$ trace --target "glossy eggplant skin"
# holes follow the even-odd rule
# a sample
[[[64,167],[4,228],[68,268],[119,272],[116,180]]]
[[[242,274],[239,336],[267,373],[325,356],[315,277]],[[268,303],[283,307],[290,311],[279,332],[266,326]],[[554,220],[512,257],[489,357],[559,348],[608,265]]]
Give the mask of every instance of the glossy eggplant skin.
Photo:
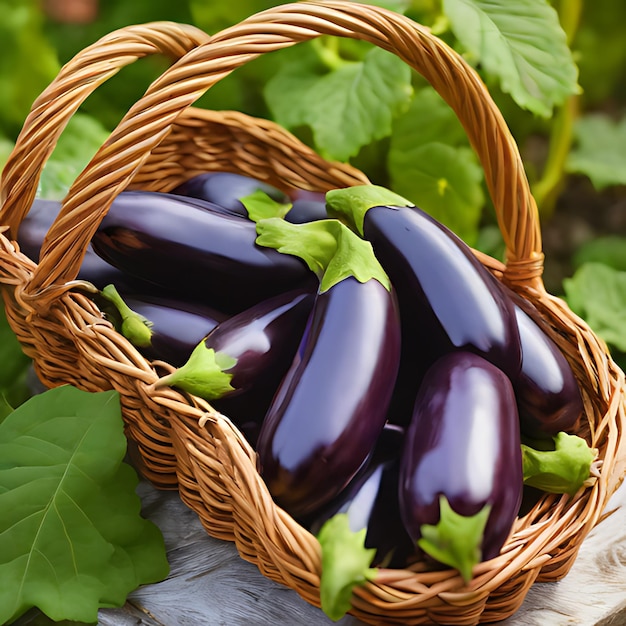
[[[190,299],[200,300],[229,313],[239,312],[265,299],[316,281],[315,277],[301,259],[256,245],[256,225],[252,221],[192,204],[171,195],[142,192],[123,192],[117,196],[92,240],[92,244],[97,254],[122,271]]]
[[[294,190],[291,195],[292,201],[292,206],[285,216],[285,220],[292,223],[305,223],[324,219],[328,219],[325,197],[324,193],[301,190]]]
[[[252,177],[228,172],[206,172],[193,177],[172,190],[173,194],[202,199],[216,204],[231,212],[247,218],[248,214],[240,200],[258,190],[263,191],[278,202],[286,202],[288,197],[276,188]]]
[[[128,273],[109,263],[96,253],[90,243],[86,251],[77,279],[87,281],[99,289],[113,283],[120,292],[131,293],[135,291],[160,297],[164,291],[150,281],[141,279]],[[28,213],[20,225],[17,238],[21,251],[34,261],[38,262],[42,244],[47,232],[61,210],[61,202],[55,200],[36,198],[30,208]],[[230,215],[236,215],[228,210],[198,199],[178,199],[170,194],[143,191],[121,192],[121,199],[115,202],[123,202],[128,193],[145,198],[146,202],[157,200],[161,201],[169,199],[176,202],[181,200],[196,207],[220,212]],[[177,293],[176,288],[172,293]]]
[[[383,427],[399,363],[400,329],[395,294],[373,279],[363,283],[349,277],[318,294],[302,340],[292,364],[280,385],[263,422],[257,445],[259,470],[276,502],[294,517],[306,515],[330,501],[351,480],[368,456]]]
[[[315,298],[315,292],[308,290],[293,290],[266,300],[222,322],[204,338],[204,346],[236,359],[235,365],[226,372],[232,374],[231,385],[235,390],[227,395],[211,401],[212,405],[239,425],[247,424],[248,432],[257,431],[279,384],[291,364],[305,329]]]
[[[59,213],[62,205],[59,201],[36,198],[30,208],[27,214],[24,218],[18,230],[17,240],[21,251],[33,261],[38,262],[41,248],[44,239],[49,229]],[[94,254],[92,250],[89,254]]]
[[[416,548],[403,525],[400,513],[398,497],[399,462],[403,444],[404,429],[390,424],[386,424],[368,461],[347,486],[332,502],[316,514],[313,519],[305,524],[313,534],[317,534],[325,522],[336,514],[344,513],[348,515],[349,527],[354,533],[366,528],[365,547],[376,551],[371,567],[381,566],[395,568],[403,568],[411,556],[416,553]]]
[[[179,367],[185,363],[193,350],[203,338],[221,323],[228,319],[227,315],[211,307],[166,297],[136,293],[123,296],[124,302],[134,311],[150,321],[152,333],[151,346],[139,348],[147,358],[162,360],[175,367]]]
[[[310,222],[319,220],[328,219],[325,203],[315,200],[310,200],[302,199],[293,201],[292,207],[285,216],[286,221],[297,224]]]
[[[521,431],[526,437],[542,439],[549,438],[562,431],[571,431],[583,411],[583,404],[580,389],[570,365],[556,344],[531,317],[529,307],[523,304],[522,299],[516,294],[512,294],[522,349],[522,363],[520,373],[512,380],[517,399]]]
[[[466,350],[481,355],[513,377],[520,371],[521,351],[518,331],[512,304],[498,282],[476,258],[466,244],[447,228],[416,207],[401,207],[381,206],[370,208],[365,214],[363,227],[364,237],[371,242],[375,253],[397,291],[402,320],[403,348],[401,373],[394,399],[394,415],[402,424],[409,420],[415,397],[416,385],[436,358],[453,351]]]
[[[38,262],[43,241],[49,229],[62,207],[59,201],[36,198],[31,206],[28,213],[20,225],[18,232],[17,240],[21,251],[33,261]],[[90,245],[87,249],[77,279],[91,282],[96,288],[101,289],[108,284],[115,284],[123,288],[131,289],[140,287],[139,281],[136,281],[99,257]]]
[[[481,545],[483,561],[497,555],[508,536],[521,504],[523,484],[520,433],[514,393],[511,382],[505,374],[481,357],[469,352],[458,352],[443,356],[430,368],[420,388],[411,423],[407,429],[400,467],[399,494],[401,512],[405,527],[415,542],[420,538],[420,529],[423,524],[434,525],[439,521],[439,498],[443,494],[456,514],[466,516],[475,515],[487,505],[491,506]]]

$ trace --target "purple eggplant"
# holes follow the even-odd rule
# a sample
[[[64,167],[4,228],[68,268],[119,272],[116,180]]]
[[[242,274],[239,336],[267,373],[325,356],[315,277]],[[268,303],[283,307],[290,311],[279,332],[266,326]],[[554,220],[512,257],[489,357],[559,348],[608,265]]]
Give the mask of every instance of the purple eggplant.
[[[20,225],[18,232],[17,240],[21,251],[33,261],[38,262],[43,241],[50,227],[61,210],[61,202],[37,198],[33,203],[28,213]],[[147,288],[147,284],[133,278],[105,261],[96,254],[90,244],[87,249],[77,279],[90,282],[98,289],[102,289],[106,285],[112,283],[129,290]]]
[[[327,194],[329,212],[340,216],[372,243],[374,251],[397,291],[402,321],[403,345],[402,363],[393,411],[401,422],[409,419],[416,391],[416,384],[435,360],[444,354],[459,350],[470,351],[482,356],[513,378],[519,372],[521,364],[520,340],[512,304],[498,282],[476,258],[469,247],[450,230],[410,203],[383,188],[367,185],[345,189],[333,190]]]
[[[404,527],[400,513],[398,497],[399,462],[403,445],[404,429],[390,424],[386,424],[370,456],[364,466],[338,496],[314,516],[306,525],[312,533],[317,534],[328,520],[339,514],[347,514],[350,531],[356,533],[365,529],[364,548],[375,550],[374,559],[367,565],[397,568],[405,567],[409,558],[416,553],[416,548]],[[349,554],[344,554],[343,558],[349,558]]]
[[[295,290],[266,300],[222,322],[192,346],[193,357],[173,373],[161,379],[159,385],[168,384],[206,398],[218,410],[233,420],[245,433],[251,444],[255,443],[261,421],[282,378],[290,366],[301,339],[315,299],[314,291]],[[215,354],[221,369],[217,372],[200,359],[201,354],[212,359]],[[216,388],[212,379],[215,374],[219,377],[227,376],[228,386]]]
[[[238,362],[227,371],[232,374],[231,384],[235,391],[213,400],[214,407],[239,421],[250,420],[260,423],[268,408],[275,391],[290,365],[303,335],[309,315],[313,307],[315,295],[312,291],[296,290],[266,300],[220,324],[204,340],[205,347],[228,355]]]
[[[93,247],[97,254],[122,271],[186,298],[199,299],[227,313],[239,312],[270,297],[314,282],[312,275],[301,260],[257,245],[255,224],[249,220],[226,214],[222,211],[187,202],[170,194],[142,192],[123,192],[117,196],[92,240]]]
[[[318,294],[305,333],[292,365],[281,383],[263,422],[257,445],[259,470],[277,503],[294,516],[303,516],[319,508],[338,494],[354,476],[368,456],[385,423],[387,410],[398,368],[400,340],[399,320],[394,293],[375,279],[361,283],[351,275]]]
[[[60,212],[61,204],[59,201],[36,198],[19,227],[17,239],[21,251],[33,261],[38,262],[43,241],[52,224]],[[101,261],[91,249],[87,254],[95,256],[98,261]]]
[[[150,337],[149,345],[139,347],[146,358],[162,360],[175,367],[183,365],[199,342],[221,323],[227,319],[227,315],[211,307],[193,302],[189,302],[151,295],[132,293],[123,295],[123,301],[132,311],[148,323]],[[105,308],[106,304],[100,308]]]
[[[227,210],[240,216],[247,217],[247,212],[240,199],[260,190],[264,192],[277,201],[284,203],[288,201],[287,196],[274,187],[252,177],[228,172],[206,172],[193,177],[172,190],[173,194],[196,198],[208,201],[220,206]]]
[[[571,367],[561,351],[556,344],[533,319],[529,313],[530,309],[517,294],[510,293],[514,303],[522,350],[522,363],[520,372],[512,380],[517,399],[522,434],[531,438],[545,439],[553,436],[562,431],[569,431],[574,427],[583,410],[581,392]]]
[[[86,251],[77,279],[92,283],[97,289],[101,289],[110,284],[114,284],[121,293],[139,292],[159,297],[163,295],[164,289],[159,287],[149,280],[143,280],[110,264],[98,255],[90,244]],[[36,198],[19,228],[17,238],[21,251],[34,261],[38,262],[43,241],[50,227],[62,208],[60,201]],[[235,214],[216,205],[212,205],[202,200],[190,198],[182,200],[197,207],[220,212],[234,216]],[[170,199],[178,202],[177,197],[170,194],[141,191],[134,191],[133,194],[146,197],[146,202],[152,201],[156,197],[161,200]],[[123,201],[129,192],[122,192],[121,199],[115,202]],[[177,294],[178,290],[174,289],[171,294]]]
[[[292,199],[292,205],[289,211],[285,215],[285,220],[292,223],[303,223],[325,219],[328,219],[325,197],[324,193],[313,192],[302,190],[294,190],[291,195]]]
[[[522,457],[518,417],[512,383],[503,372],[481,357],[469,352],[456,352],[441,357],[428,371],[419,390],[411,423],[407,430],[400,468],[399,493],[401,512],[407,531],[423,550],[439,561],[457,568],[466,580],[470,579],[473,564],[496,556],[509,535],[521,503],[523,484]]]

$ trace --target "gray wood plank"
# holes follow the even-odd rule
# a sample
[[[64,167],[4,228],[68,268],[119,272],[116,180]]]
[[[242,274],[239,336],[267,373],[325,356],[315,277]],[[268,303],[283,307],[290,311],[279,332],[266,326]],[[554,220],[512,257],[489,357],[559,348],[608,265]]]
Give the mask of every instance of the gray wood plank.
[[[143,611],[152,621],[139,622],[148,626],[159,624],[187,626],[238,625],[262,626],[269,625],[311,626],[337,624],[344,626],[356,626],[362,623],[349,616],[338,622],[332,622],[321,611],[305,602],[293,591],[262,576],[256,567],[240,558],[233,544],[207,536],[195,513],[182,504],[177,494],[172,492],[158,492],[144,483],[140,486],[145,516],[157,524],[163,532],[171,568],[170,576],[163,582],[142,587],[131,595],[124,609],[99,611],[99,623],[103,626],[128,626],[128,616]]]
[[[607,505],[606,512],[613,512],[592,530],[581,546],[578,556],[568,575],[563,580],[553,583],[534,584],[519,611],[512,618],[502,621],[499,626],[556,626],[575,624],[586,626],[617,626],[626,624],[626,483],[624,483]]]
[[[163,531],[172,572],[166,581],[145,586],[133,593],[124,609],[100,611],[99,623],[103,626],[174,626],[328,626],[335,623],[341,626],[361,626],[362,622],[350,616],[334,623],[318,609],[309,605],[294,592],[263,577],[255,566],[241,559],[231,543],[213,539],[207,535],[195,514],[182,504],[177,494],[172,492],[158,492],[143,482],[140,486],[145,515],[156,523]],[[616,626],[626,624],[626,483],[613,497],[607,508],[612,513],[593,530],[583,544],[573,568],[563,580],[556,583],[535,584],[516,615],[501,622],[499,626]]]

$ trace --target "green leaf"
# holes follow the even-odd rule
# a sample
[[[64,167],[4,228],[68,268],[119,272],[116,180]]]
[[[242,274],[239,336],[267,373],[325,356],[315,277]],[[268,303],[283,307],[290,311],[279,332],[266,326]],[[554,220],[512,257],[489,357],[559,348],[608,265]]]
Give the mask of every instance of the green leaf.
[[[354,587],[375,579],[377,573],[377,569],[369,567],[375,554],[375,549],[367,549],[364,545],[367,529],[362,529],[356,533],[350,529],[348,515],[340,512],[325,522],[317,536],[321,549],[322,568],[320,582],[320,590],[321,608],[330,619],[336,621],[342,618],[351,608],[351,598]]]
[[[327,208],[330,213],[340,219],[362,236],[364,218],[367,211],[371,208],[378,206],[414,206],[413,203],[384,187],[375,185],[357,185],[351,187],[331,190],[326,193]]]
[[[315,59],[310,52],[304,58],[285,65],[267,85],[264,93],[275,120],[285,127],[309,126],[312,130],[316,146],[322,155],[330,159],[345,160],[357,154],[360,148],[390,134],[392,119],[407,106],[412,92],[410,68],[396,56],[379,48],[371,48],[362,61],[339,61],[334,68],[322,74],[319,68],[319,59]]]
[[[598,236],[586,242],[573,254],[572,261],[574,267],[577,268],[586,263],[601,263],[620,271],[626,271],[626,237],[615,235],[608,235],[606,236]]]
[[[618,271],[606,265],[599,263],[586,263],[579,267],[571,278],[564,279],[563,286],[565,293],[565,299],[572,310],[586,321],[596,334],[609,344],[622,351],[626,351],[626,272]]]
[[[597,451],[589,447],[584,439],[561,431],[553,438],[554,448],[550,450],[541,450],[522,443],[523,478],[525,484],[550,493],[567,494],[573,495],[581,488],[590,475],[591,465],[597,455]]]
[[[204,0],[189,0],[189,7],[193,19],[193,23],[209,33],[214,33],[221,29],[229,27],[243,20],[249,16],[257,12],[276,5],[276,2],[269,0],[239,0],[236,2],[207,2]],[[146,12],[148,16],[155,12],[148,10]]]
[[[472,516],[465,516],[457,514],[451,507],[446,497],[442,495],[439,500],[440,508],[440,518],[438,523],[434,525],[423,524],[420,529],[421,537],[417,542],[419,547],[439,562],[453,567],[459,571],[465,582],[471,580],[473,567],[482,560],[481,547],[484,531],[491,509],[490,505],[485,505],[479,512]]]
[[[309,106],[309,97],[314,97],[316,84],[324,75],[326,70],[320,60],[313,42],[298,46],[299,56],[295,59],[285,62],[267,82],[263,90],[264,98],[272,114],[274,121],[286,128],[294,128],[307,124],[307,118]]]
[[[108,284],[101,290],[100,295],[114,306],[120,318],[119,331],[134,345],[138,347],[147,347],[151,345],[152,329],[153,323],[142,315],[132,310],[125,302],[113,284]]]
[[[590,114],[576,121],[574,128],[576,147],[570,152],[566,165],[567,172],[587,175],[596,189],[600,190],[613,185],[626,185],[626,115],[618,122],[612,121],[607,115],[597,114]]]
[[[73,116],[64,130],[52,154],[44,167],[39,183],[38,196],[48,199],[62,200],[74,181],[108,137],[109,133],[96,119],[80,113]]]
[[[45,19],[38,0],[4,0],[0,5],[0,41],[2,41],[2,57],[0,64],[0,126],[9,136],[13,136],[22,124],[33,102],[55,76],[61,67],[54,48],[46,39],[44,31]]]
[[[545,0],[519,0],[515,2],[508,0],[443,0],[443,6],[453,32],[476,64],[480,64],[487,74],[497,77],[504,92],[509,93],[519,106],[545,118],[550,117],[554,106],[562,104],[568,96],[578,93],[578,72],[557,14],[553,7]]]
[[[237,359],[224,353],[217,352],[212,348],[207,348],[203,340],[194,349],[187,362],[173,372],[158,380],[156,386],[161,387],[167,385],[174,386],[210,401],[222,397],[235,390],[231,383],[233,375],[227,371],[237,363]]]
[[[0,393],[0,422],[2,422],[6,417],[12,413],[14,409],[9,403],[7,399],[3,393]]]
[[[292,203],[282,203],[277,201],[272,198],[265,192],[259,189],[247,196],[239,199],[247,211],[250,219],[255,222],[272,217],[277,217],[282,218],[288,213],[292,206]]]
[[[319,292],[325,292],[334,285],[348,277],[353,277],[363,283],[372,279],[377,280],[387,289],[391,289],[390,280],[375,256],[371,244],[359,237],[342,223],[335,219],[329,219],[300,224],[292,224],[280,218],[268,218],[257,223],[257,244],[275,249],[282,253],[296,256],[303,259],[320,280]]]
[[[470,147],[465,130],[454,112],[432,86],[424,86],[416,91],[408,109],[394,120],[391,140],[392,146],[399,150],[403,150],[436,142],[456,147],[463,146]]]
[[[484,175],[475,153],[470,148],[465,132],[453,111],[432,88],[425,88],[417,92],[408,111],[394,121],[388,157],[388,167],[392,189],[410,199],[422,209],[444,224],[471,245],[477,240],[479,224],[485,200],[482,183]]]
[[[122,461],[127,449],[117,392],[88,393],[69,386],[62,386],[33,397],[0,422],[0,581],[0,624],[15,619],[35,606],[56,622],[63,619],[95,623],[99,607],[122,606],[128,594],[142,584],[162,580],[168,572],[163,539],[157,527],[140,516],[140,501],[135,492],[138,482],[136,472]]]
[[[31,359],[25,355],[19,342],[14,332],[7,321],[4,305],[0,302],[0,390],[9,390],[17,385],[21,385],[21,380],[26,371],[31,363]]]
[[[411,7],[412,0],[381,0],[373,1],[371,0],[365,4],[368,4],[381,7],[401,14]]]
[[[473,152],[466,148],[456,148],[438,143],[431,143],[406,152],[394,150],[389,156],[392,185],[398,192],[408,197],[419,207],[444,224],[470,245],[476,241],[485,198],[482,190],[483,171],[477,163]]]

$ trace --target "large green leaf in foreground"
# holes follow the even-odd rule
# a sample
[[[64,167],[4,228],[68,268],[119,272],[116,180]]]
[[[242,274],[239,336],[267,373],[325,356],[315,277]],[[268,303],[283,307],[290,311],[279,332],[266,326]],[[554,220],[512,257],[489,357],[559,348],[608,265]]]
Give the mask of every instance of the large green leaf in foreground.
[[[0,391],[12,406],[18,405],[31,395],[26,380],[27,369],[31,361],[24,353],[16,336],[9,324],[5,312],[4,303],[0,300]]]
[[[140,501],[135,492],[138,480],[134,469],[122,462],[126,447],[117,392],[88,393],[65,385],[29,399],[0,424],[0,623],[11,622],[32,607],[37,607],[56,622],[61,619],[95,623],[99,607],[122,606],[128,594],[142,584],[159,580],[167,575],[168,569],[162,537],[157,527],[140,516]]]

